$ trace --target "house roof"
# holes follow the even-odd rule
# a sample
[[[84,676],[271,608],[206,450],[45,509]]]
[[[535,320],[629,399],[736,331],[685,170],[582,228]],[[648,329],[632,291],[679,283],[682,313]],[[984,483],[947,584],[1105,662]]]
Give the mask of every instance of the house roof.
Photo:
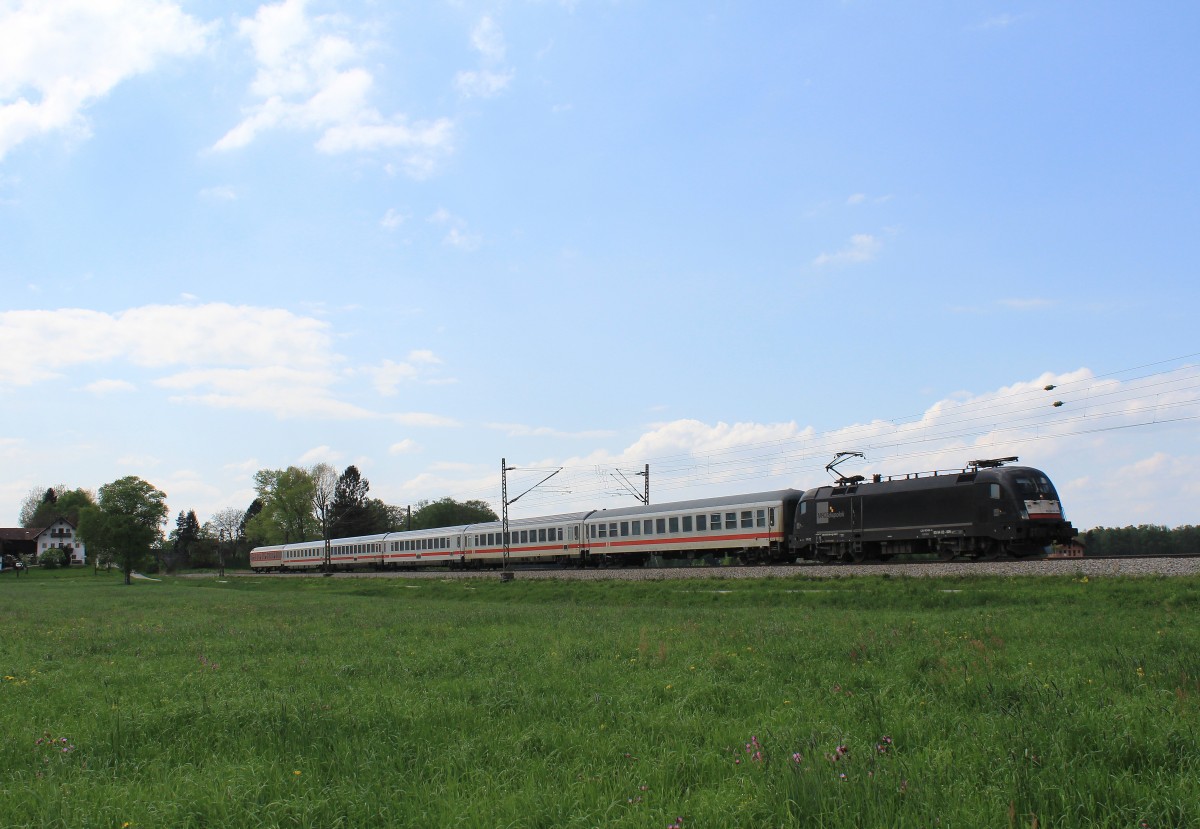
[[[33,541],[44,532],[46,528],[0,528],[0,541]]]

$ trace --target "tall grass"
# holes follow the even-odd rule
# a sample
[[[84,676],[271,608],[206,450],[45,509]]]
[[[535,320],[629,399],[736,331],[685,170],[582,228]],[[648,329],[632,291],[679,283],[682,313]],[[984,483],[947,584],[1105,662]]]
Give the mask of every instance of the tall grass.
[[[491,580],[170,579],[124,587],[117,578],[77,572],[0,578],[0,826],[140,827],[283,826],[639,827],[818,826],[1174,827],[1199,824],[1200,582],[1193,579],[889,579],[567,583]]]

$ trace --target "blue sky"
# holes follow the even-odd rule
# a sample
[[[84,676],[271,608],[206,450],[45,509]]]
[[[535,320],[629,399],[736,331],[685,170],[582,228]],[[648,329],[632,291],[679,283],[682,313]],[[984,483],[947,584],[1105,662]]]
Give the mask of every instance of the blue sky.
[[[892,473],[960,466],[972,458],[1015,454],[1051,474],[1077,526],[1196,522],[1200,356],[1194,253],[1200,186],[1198,9],[1190,4],[950,3],[326,2],[0,1],[0,524],[12,523],[29,490],[59,483],[92,488],[133,473],[165,490],[173,514],[249,505],[254,470],[315,463],[358,464],[377,497],[401,505],[448,495],[499,502],[499,458],[509,458],[517,491],[560,465],[565,471],[513,507],[514,515],[633,504],[613,478],[650,464],[653,501],[821,483],[835,450],[865,451],[855,471]]]

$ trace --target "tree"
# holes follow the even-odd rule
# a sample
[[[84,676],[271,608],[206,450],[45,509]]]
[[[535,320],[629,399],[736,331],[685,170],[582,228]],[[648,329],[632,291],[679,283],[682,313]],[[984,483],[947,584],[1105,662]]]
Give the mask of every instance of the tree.
[[[131,573],[146,560],[152,544],[162,538],[162,526],[167,517],[166,494],[136,476],[128,476],[101,487],[97,506],[84,508],[81,515],[78,533],[87,546],[89,554],[99,556],[108,555],[117,561],[125,575],[125,584],[131,584]]]
[[[420,501],[414,511],[412,525],[413,529],[426,529],[495,521],[498,517],[488,504],[481,500],[471,500],[459,503],[449,496],[435,501]]]
[[[333,537],[344,538],[368,534],[370,530],[370,516],[367,505],[367,494],[369,490],[369,481],[362,477],[356,466],[350,464],[338,478],[331,507],[330,530]]]
[[[63,485],[43,489],[39,486],[32,489],[23,502],[18,516],[21,527],[30,528],[48,527],[57,517],[64,517],[77,528],[81,510],[86,507],[95,505],[95,497],[90,491],[82,488],[70,489]]]
[[[187,567],[191,564],[194,549],[201,538],[201,528],[193,509],[186,512],[181,511],[178,516],[175,529],[170,533],[170,538],[172,550],[171,560],[167,569],[173,570],[181,566]]]
[[[327,463],[322,462],[315,465],[308,472],[313,483],[312,504],[314,513],[319,525],[324,546],[324,563],[326,568],[330,568],[331,510],[336,491],[338,476],[333,467]]]
[[[306,470],[293,466],[283,470],[259,470],[254,476],[256,492],[262,505],[261,510],[246,522],[246,535],[262,543],[273,544],[312,540],[317,524],[313,514],[313,481]]]
[[[225,508],[214,514],[210,522],[216,533],[219,570],[219,575],[223,577],[227,557],[225,553],[229,552],[231,557],[242,537],[243,525],[243,512],[235,508]]]

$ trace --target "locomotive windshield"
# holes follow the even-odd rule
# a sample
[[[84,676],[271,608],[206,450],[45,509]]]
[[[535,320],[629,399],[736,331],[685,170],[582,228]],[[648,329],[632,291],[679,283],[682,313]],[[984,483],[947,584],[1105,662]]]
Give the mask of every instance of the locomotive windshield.
[[[1057,500],[1057,495],[1052,484],[1044,475],[1036,474],[1021,474],[1014,477],[1014,483],[1024,500]]]

